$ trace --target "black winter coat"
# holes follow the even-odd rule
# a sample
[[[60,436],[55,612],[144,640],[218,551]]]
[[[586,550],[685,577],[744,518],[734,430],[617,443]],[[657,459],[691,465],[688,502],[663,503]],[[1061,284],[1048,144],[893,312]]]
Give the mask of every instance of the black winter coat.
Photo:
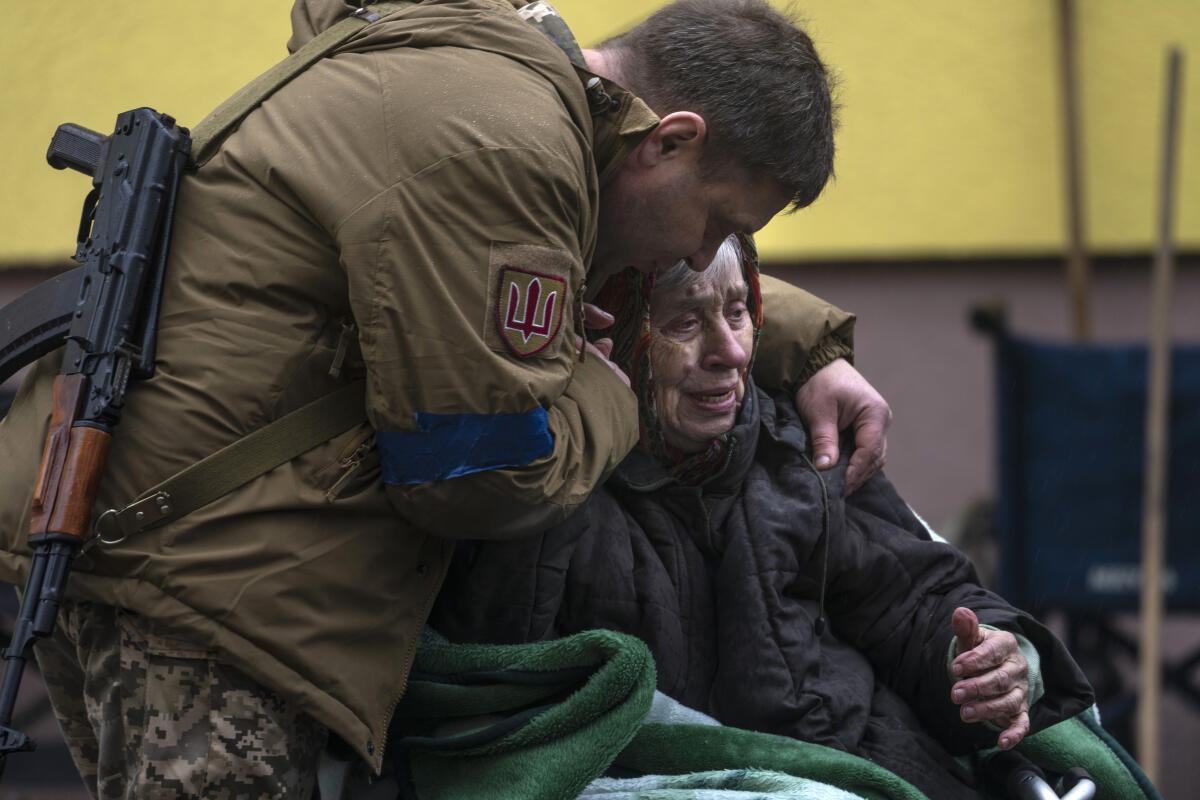
[[[751,387],[736,424],[726,466],[700,487],[680,485],[649,455],[636,449],[602,488],[567,521],[529,540],[461,544],[430,623],[453,641],[513,643],[552,638],[591,628],[609,628],[637,635],[649,645],[657,661],[659,690],[727,724],[820,743],[872,759],[934,797],[973,797],[973,780],[952,757],[995,744],[997,732],[961,722],[950,696],[947,656],[953,638],[949,621],[956,606],[970,607],[984,623],[1023,634],[1040,651],[1045,695],[1030,711],[1034,731],[1078,713],[1094,701],[1088,683],[1060,642],[1042,624],[981,588],[971,563],[954,548],[935,541],[883,476],[877,476],[849,498],[842,498],[845,464],[819,474],[807,458],[808,438],[788,397],[773,399]],[[818,626],[823,586],[826,627]]]

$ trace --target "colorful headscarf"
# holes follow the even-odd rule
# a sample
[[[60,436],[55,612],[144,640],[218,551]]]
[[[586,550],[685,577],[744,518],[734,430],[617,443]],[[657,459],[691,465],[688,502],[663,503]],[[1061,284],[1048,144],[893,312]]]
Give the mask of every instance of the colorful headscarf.
[[[615,317],[614,324],[606,330],[591,333],[592,338],[611,338],[613,342],[611,360],[622,367],[630,378],[631,386],[638,398],[640,430],[639,445],[666,466],[680,483],[698,484],[717,472],[725,462],[728,451],[728,435],[724,434],[714,439],[706,450],[698,453],[681,453],[665,441],[654,402],[653,377],[649,354],[651,341],[650,303],[655,277],[629,269],[609,279],[597,296],[596,304]],[[750,358],[745,369],[744,381],[751,369],[763,323],[763,314],[757,251],[752,237],[738,233],[736,238],[741,257],[742,275],[748,286],[747,305],[753,327],[753,342]]]

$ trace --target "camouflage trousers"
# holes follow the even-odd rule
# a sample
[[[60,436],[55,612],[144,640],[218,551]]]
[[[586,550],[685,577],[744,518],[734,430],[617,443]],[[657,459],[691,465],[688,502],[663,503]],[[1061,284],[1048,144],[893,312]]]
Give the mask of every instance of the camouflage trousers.
[[[202,648],[155,634],[148,620],[114,607],[87,603],[64,604],[55,635],[34,648],[50,697],[74,760],[89,791],[101,800],[162,800],[184,798],[269,800],[312,797],[319,758],[327,736],[324,728],[240,672],[218,662]]]

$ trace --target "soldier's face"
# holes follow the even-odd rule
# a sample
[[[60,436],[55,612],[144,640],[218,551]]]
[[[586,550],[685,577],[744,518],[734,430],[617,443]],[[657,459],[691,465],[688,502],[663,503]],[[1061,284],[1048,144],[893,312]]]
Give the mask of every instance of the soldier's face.
[[[683,124],[697,115],[672,114],[664,118],[661,128],[678,132],[645,141],[602,191],[599,234],[593,268],[600,279],[630,265],[647,274],[686,259],[693,269],[702,270],[709,265],[721,243],[732,233],[754,233],[785,207],[790,198],[787,191],[771,178],[754,176],[732,164],[714,173],[703,160],[703,124],[698,124],[689,131]]]
[[[694,270],[703,270],[710,264],[721,243],[730,235],[738,232],[751,233],[760,229],[787,204],[789,198],[786,191],[772,181],[765,179],[753,180],[741,170],[733,170],[714,178],[706,178],[697,170],[676,170],[656,176],[658,180],[643,182],[636,192],[625,198],[603,218],[600,233],[607,241],[598,245],[597,254],[607,251],[609,264],[596,264],[607,271],[632,266],[647,274],[685,259]]]

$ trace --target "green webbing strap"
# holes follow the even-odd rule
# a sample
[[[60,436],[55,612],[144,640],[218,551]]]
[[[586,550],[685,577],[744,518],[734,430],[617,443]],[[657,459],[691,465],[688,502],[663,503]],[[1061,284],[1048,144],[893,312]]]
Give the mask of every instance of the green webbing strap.
[[[137,500],[119,509],[108,509],[97,519],[96,529],[101,544],[115,544],[136,533],[174,521],[214,501],[250,481],[366,421],[365,400],[365,381],[358,380],[293,411],[197,462],[140,495]]]
[[[225,139],[247,115],[275,92],[314,63],[327,55],[353,36],[360,29],[395,11],[415,4],[415,1],[389,0],[368,5],[328,28],[282,61],[260,75],[229,98],[192,129],[192,168],[200,168],[214,155]]]

